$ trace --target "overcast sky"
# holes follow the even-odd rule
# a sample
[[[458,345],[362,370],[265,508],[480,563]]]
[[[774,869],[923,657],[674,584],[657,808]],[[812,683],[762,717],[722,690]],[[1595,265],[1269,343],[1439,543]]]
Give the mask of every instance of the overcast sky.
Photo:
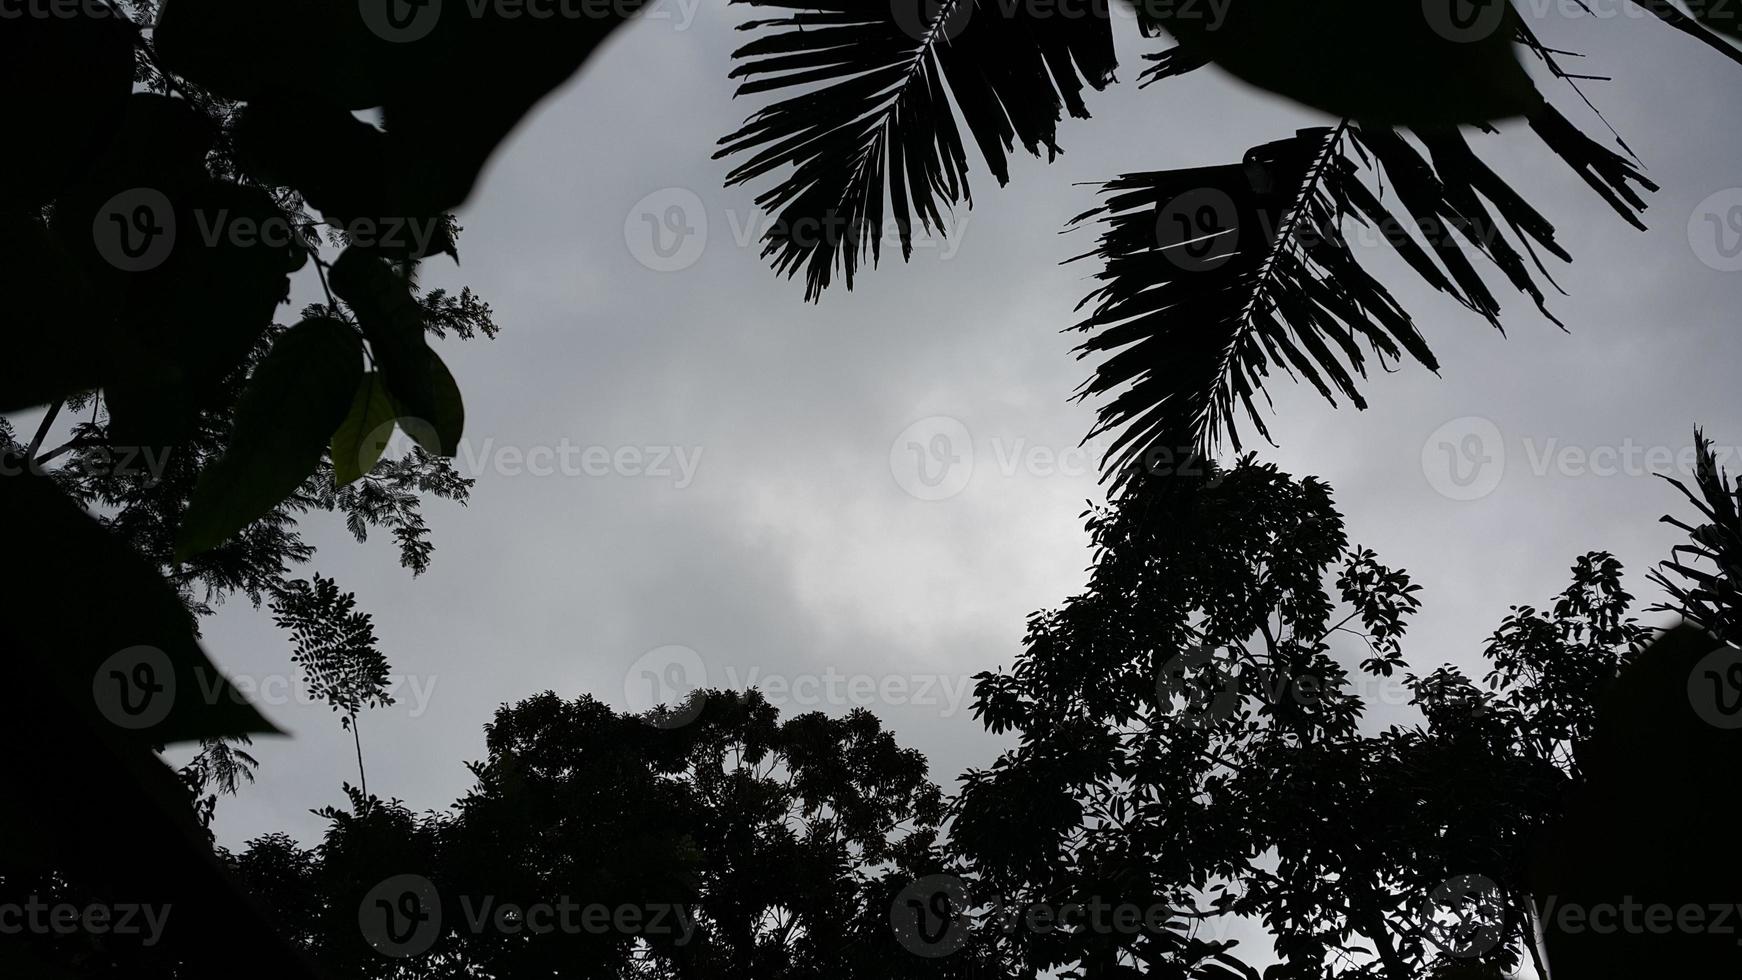
[[[755,104],[732,100],[726,77],[741,11],[660,4],[666,14],[628,27],[514,135],[463,212],[462,267],[432,261],[425,284],[471,285],[496,307],[501,338],[443,345],[468,400],[468,444],[460,464],[478,479],[469,508],[431,504],[435,566],[418,580],[399,568],[390,539],[353,544],[334,518],[309,521],[319,570],[359,595],[400,678],[399,704],[361,719],[371,790],[419,809],[445,807],[471,784],[463,764],[483,755],[481,727],[499,705],[544,690],[646,708],[647,671],[717,686],[789,685],[770,699],[796,710],[869,707],[929,758],[942,785],[999,751],[967,710],[969,676],[1013,661],[1029,614],[1071,595],[1085,580],[1084,501],[1100,499],[1092,458],[1076,451],[1093,409],[1067,400],[1088,369],[1070,355],[1072,308],[1088,289],[1089,263],[1058,264],[1089,247],[1089,233],[1060,237],[1064,221],[1095,203],[1089,182],[1131,171],[1236,162],[1247,147],[1326,122],[1207,70],[1138,91],[1139,52],[1161,48],[1121,20],[1122,83],[1090,101],[1095,119],[1065,123],[1056,164],[1021,159],[1003,190],[976,163],[975,210],[957,216],[954,238],[805,305],[800,284],[776,279],[758,256],[753,189],[720,189],[728,165],[710,153]],[[1578,553],[1602,548],[1622,557],[1642,606],[1654,597],[1643,575],[1676,539],[1656,518],[1681,504],[1644,464],[1686,451],[1697,421],[1723,446],[1742,445],[1734,370],[1742,355],[1731,317],[1742,292],[1704,214],[1726,221],[1742,200],[1735,66],[1609,0],[1592,20],[1539,1],[1533,17],[1548,43],[1590,53],[1582,70],[1619,79],[1588,88],[1665,189],[1652,198],[1648,234],[1629,229],[1520,125],[1473,144],[1555,222],[1576,263],[1557,271],[1564,334],[1499,283],[1509,338],[1415,284],[1374,248],[1360,258],[1393,282],[1441,358],[1441,376],[1413,367],[1369,382],[1370,412],[1336,409],[1279,380],[1268,460],[1331,482],[1353,538],[1425,586],[1406,650],[1413,666],[1472,665],[1509,604],[1548,601]],[[216,832],[228,846],[274,830],[314,844],[325,826],[309,809],[343,802],[339,784],[357,778],[350,741],[329,709],[286,696],[290,646],[266,613],[234,601],[207,626],[207,648],[294,737],[259,742],[260,782],[219,805]],[[921,480],[907,444],[972,446],[936,488]],[[673,207],[693,233],[673,255],[656,252],[646,214],[663,223]],[[1466,486],[1448,476],[1443,443],[1492,459]],[[1561,86],[1549,88],[1577,123],[1595,124]]]

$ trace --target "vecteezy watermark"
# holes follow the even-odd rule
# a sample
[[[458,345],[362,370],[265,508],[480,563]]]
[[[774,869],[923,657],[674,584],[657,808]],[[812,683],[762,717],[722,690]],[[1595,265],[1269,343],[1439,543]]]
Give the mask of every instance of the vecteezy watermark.
[[[1586,478],[1694,476],[1699,453],[1693,444],[1674,445],[1641,443],[1630,438],[1608,445],[1581,445],[1564,443],[1560,438],[1525,435],[1516,440],[1528,472],[1534,477]],[[1421,468],[1431,488],[1453,500],[1468,501],[1486,497],[1499,487],[1510,463],[1520,457],[1508,451],[1507,439],[1493,420],[1468,415],[1440,425],[1422,442]],[[1739,447],[1713,445],[1714,460],[1721,466],[1739,456]]]
[[[1687,687],[1689,701],[1696,714],[1709,725],[1722,730],[1742,729],[1742,651],[1726,643],[1721,644],[1701,658],[1690,672]]]
[[[109,18],[129,21],[141,27],[152,27],[155,11],[139,10],[137,18],[105,0],[0,0],[0,21],[15,20],[99,20]]]
[[[702,256],[710,239],[711,219],[706,205],[696,192],[680,187],[666,187],[644,196],[630,208],[623,225],[624,242],[633,259],[655,272],[677,272],[693,266]],[[891,220],[878,229],[838,211],[821,216],[789,219],[756,211],[747,216],[734,209],[725,209],[724,215],[733,245],[738,249],[759,248],[770,238],[808,249],[824,245],[855,248],[876,238],[882,246],[900,247],[901,227]],[[929,229],[917,224],[908,229],[908,243],[915,249],[939,248],[941,259],[953,259],[972,213],[944,213],[941,224]]]
[[[699,653],[689,647],[675,644],[657,647],[641,655],[626,669],[624,682],[625,704],[631,713],[648,717],[659,727],[675,728],[689,723],[699,716],[705,705],[699,692],[707,686],[708,674],[706,665]]]
[[[698,194],[686,188],[671,187],[655,191],[645,196],[630,208],[623,226],[624,241],[631,255],[645,267],[658,272],[674,272],[688,268],[700,259],[707,243],[709,227],[707,208]]]
[[[214,705],[226,700],[259,706],[316,705],[325,702],[307,678],[285,674],[223,676],[204,664],[192,666],[193,689],[180,681],[169,655],[155,646],[137,645],[117,651],[102,662],[92,674],[91,692],[99,713],[118,728],[134,731],[150,729],[166,720],[179,699],[197,698],[200,703]],[[409,717],[418,718],[426,712],[438,680],[433,676],[392,675],[388,679],[388,689],[395,702],[409,704]]]
[[[1422,0],[1421,9],[1428,24],[1441,38],[1458,43],[1473,43],[1493,37],[1507,27],[1506,13],[1509,7],[1517,11],[1520,18],[1542,20],[1553,16],[1571,19],[1657,19],[1649,6],[1628,0]],[[1684,5],[1708,23],[1728,22],[1734,24],[1740,12],[1732,6],[1733,0],[1692,0]]]
[[[939,0],[889,0],[891,12],[897,26],[911,38],[941,43],[955,40],[976,20],[994,18],[1007,20],[1020,19],[1048,29],[1047,22],[1093,20],[1105,22],[1141,18],[1142,22],[1183,21],[1197,22],[1198,29],[1215,30],[1222,26],[1233,0],[1137,0],[1133,3],[1114,3],[1108,0]]]
[[[931,416],[914,422],[897,435],[889,448],[889,467],[897,485],[910,495],[920,500],[935,501],[947,499],[961,493],[971,481],[974,469],[974,455],[972,438],[965,424],[949,416]]]
[[[1473,43],[1489,38],[1502,28],[1510,0],[1421,0],[1421,10],[1428,24],[1438,36],[1457,43]]]
[[[1059,903],[1036,901],[1012,901],[1003,896],[972,896],[965,881],[947,873],[920,877],[903,888],[892,901],[889,916],[892,932],[900,945],[919,956],[938,959],[956,952],[968,943],[977,929],[1009,935],[1021,930],[1037,936],[1054,933],[1136,936],[1145,933],[1163,935],[1180,913],[1164,903],[1113,902],[1097,895]]]
[[[1328,243],[1337,246],[1372,248],[1387,246],[1394,249],[1417,242],[1437,247],[1460,247],[1471,243],[1488,250],[1500,233],[1496,221],[1463,221],[1457,225],[1429,215],[1406,221],[1390,215],[1375,221],[1339,222],[1330,230],[1312,222],[1298,221],[1279,226],[1277,216],[1262,208],[1244,214],[1232,195],[1220,186],[1188,188],[1156,206],[1155,246],[1160,255],[1186,274],[1212,272],[1259,244],[1269,247],[1285,232],[1293,242],[1307,249]],[[1264,168],[1248,164],[1245,177],[1254,191],[1270,192],[1273,178]]]
[[[1585,903],[1561,902],[1557,896],[1549,895],[1544,900],[1541,915],[1543,923],[1564,934],[1590,933],[1600,935],[1629,934],[1735,935],[1742,920],[1742,903],[1686,903],[1675,905],[1660,902],[1644,903],[1627,894],[1619,903]],[[1736,944],[1742,947],[1742,938]]]
[[[1497,425],[1487,418],[1468,416],[1446,422],[1425,439],[1421,451],[1421,470],[1434,490],[1451,499],[1465,501],[1486,497],[1498,487],[1504,475],[1505,463],[1504,441]]]
[[[1175,713],[1187,724],[1194,727],[1209,727],[1232,716],[1240,702],[1239,676],[1219,662],[1212,647],[1200,644],[1174,655],[1163,666],[1158,676],[1156,686],[1158,702],[1164,709]]]
[[[138,936],[143,947],[153,947],[160,942],[173,906],[135,903],[92,903],[83,905],[47,901],[32,894],[22,902],[0,903],[0,935],[83,936]]]
[[[65,474],[86,477],[142,478],[145,486],[155,486],[161,482],[169,464],[171,449],[163,447],[92,446],[69,458],[64,467]],[[0,477],[25,475],[46,475],[50,471],[38,457],[25,458],[24,452],[0,448]]]
[[[729,665],[719,670],[717,678],[697,651],[682,645],[665,645],[642,654],[626,670],[624,680],[625,703],[632,714],[647,714],[662,706],[668,710],[649,719],[662,727],[675,727],[693,721],[705,707],[698,693],[710,687],[736,691],[756,689],[770,705],[785,709],[812,709],[887,706],[913,706],[939,709],[940,717],[958,716],[968,708],[973,680],[968,674],[896,673],[871,674],[841,672],[831,665],[820,672],[787,673]]]
[[[1050,445],[1020,437],[995,437],[977,442],[964,422],[951,416],[936,415],[916,420],[901,431],[891,443],[888,456],[890,471],[898,487],[918,500],[933,501],[948,499],[965,491],[980,464],[991,464],[991,471],[1004,478],[1029,477],[1097,480],[1111,444],[1097,439],[1073,445]],[[1159,444],[1145,448],[1134,464],[1152,476],[1202,478],[1209,489],[1219,485],[1226,474],[1194,448],[1176,448]]]
[[[208,248],[226,245],[239,248],[263,247],[281,249],[313,244],[310,235],[284,215],[261,217],[234,213],[227,209],[194,209],[193,216],[201,243]],[[348,242],[363,248],[401,250],[425,254],[446,223],[443,217],[385,216],[340,220],[327,218],[317,223],[339,234]]]
[[[456,455],[462,475],[474,478],[487,473],[502,477],[645,478],[671,481],[675,489],[686,489],[694,482],[703,454],[702,446],[634,445],[611,446],[578,444],[565,438],[552,445],[521,446],[499,445],[491,437],[478,442],[462,437]]]
[[[940,43],[952,41],[968,26],[976,6],[975,0],[890,0],[890,9],[896,23],[904,33],[914,40],[932,40]]]
[[[161,266],[172,253],[177,235],[177,222],[173,204],[162,191],[147,187],[137,187],[116,193],[97,209],[92,225],[92,240],[98,255],[115,268],[127,272],[146,272]]]
[[[1687,228],[1688,241],[1696,257],[1709,268],[1723,272],[1742,272],[1742,188],[1733,187],[1717,191],[1700,202],[1689,217]]]
[[[165,652],[150,645],[137,645],[116,652],[99,665],[92,678],[92,694],[99,713],[115,726],[127,730],[144,730],[162,723],[173,708],[177,694],[177,684],[173,666]]]
[[[300,226],[285,214],[266,215],[239,213],[226,208],[194,208],[181,214],[192,217],[196,240],[205,248],[267,248],[281,251],[318,245],[315,228],[322,225],[360,247],[393,249],[425,254],[446,226],[444,217],[363,217],[347,220],[326,219]],[[92,240],[99,257],[124,272],[147,272],[162,266],[172,255],[178,242],[185,242],[187,230],[172,200],[161,189],[138,186],[113,195],[97,210],[92,223]]]
[[[431,34],[444,16],[463,16],[478,20],[551,22],[556,21],[607,21],[642,20],[671,22],[678,31],[688,30],[700,6],[700,0],[656,0],[646,3],[635,0],[450,0],[359,0],[359,13],[367,28],[379,38],[394,44],[405,44],[422,40]]]
[[[919,878],[902,889],[892,902],[889,919],[893,935],[899,944],[914,954],[928,958],[940,958],[958,951],[970,938],[972,927],[969,911],[971,907],[965,883],[956,876],[940,874]]]
[[[642,937],[671,937],[672,945],[686,945],[697,930],[694,916],[685,906],[669,903],[620,904],[580,903],[565,895],[553,901],[518,903],[501,901],[495,896],[459,895],[455,901],[462,916],[453,926],[477,935],[495,933],[508,936],[549,934]],[[380,882],[366,893],[358,908],[358,926],[368,946],[383,956],[399,959],[427,954],[443,933],[443,900],[433,882],[419,874],[400,874]]]
[[[1493,880],[1479,874],[1466,874],[1447,879],[1432,892],[1418,922],[1421,935],[1440,952],[1454,958],[1471,958],[1487,953],[1500,943],[1504,933],[1506,907],[1504,894]]]
[[[1188,190],[1161,204],[1158,209],[1156,223],[1157,249],[1175,266],[1189,273],[1208,272],[1221,267],[1238,255],[1241,230],[1238,209],[1232,197],[1221,188],[1203,187]]]
[[[366,943],[377,953],[392,958],[402,958],[420,955],[430,949],[442,932],[442,904],[434,884],[423,875],[401,874],[386,879],[369,890],[359,904],[358,921],[360,931]]]

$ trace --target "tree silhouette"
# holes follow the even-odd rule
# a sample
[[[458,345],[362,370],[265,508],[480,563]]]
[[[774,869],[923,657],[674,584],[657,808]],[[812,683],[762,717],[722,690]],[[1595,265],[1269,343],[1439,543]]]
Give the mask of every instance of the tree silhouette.
[[[1249,459],[1193,477],[1137,475],[1119,501],[1088,516],[1097,562],[1085,592],[1031,619],[1025,650],[1010,670],[979,675],[974,710],[990,729],[1020,738],[990,769],[965,773],[958,798],[945,802],[918,753],[901,748],[869,712],[782,718],[757,692],[698,691],[688,703],[635,716],[547,692],[497,711],[471,789],[448,810],[421,814],[353,788],[315,851],[274,834],[223,860],[282,931],[335,977],[519,976],[555,970],[579,977],[1172,977],[1224,980],[1261,975],[1215,925],[1237,916],[1263,924],[1280,960],[1263,977],[1409,978],[1514,976],[1526,963],[1577,978],[1649,961],[1712,976],[1737,962],[1728,935],[1568,932],[1556,909],[1718,903],[1738,877],[1694,830],[1720,827],[1735,794],[1713,783],[1709,768],[1734,755],[1734,736],[1703,719],[1672,726],[1701,657],[1732,650],[1688,627],[1651,644],[1613,556],[1592,552],[1573,563],[1570,584],[1546,606],[1514,606],[1488,640],[1480,683],[1447,665],[1417,675],[1402,652],[1419,587],[1347,539],[1328,486]],[[98,944],[135,976],[195,976],[172,952]],[[406,941],[367,924],[381,902],[403,911],[407,895],[440,929]],[[1738,494],[1701,442],[1701,508],[1723,514]],[[1138,928],[1060,924],[1070,909],[1163,910]],[[82,894],[47,871],[0,877],[7,894]],[[1376,730],[1363,720],[1373,705],[1404,703],[1422,720]],[[1617,855],[1610,841],[1664,824],[1688,832]],[[628,920],[547,917],[566,906],[634,911]],[[929,936],[912,916],[944,908],[946,927]],[[423,886],[383,893],[410,875]],[[1665,571],[1699,569],[1676,557]]]
[[[12,760],[9,783],[17,799],[52,800],[52,820],[10,818],[6,868],[24,875],[45,862],[70,891],[172,903],[185,923],[155,959],[179,962],[186,976],[258,956],[267,975],[307,976],[306,964],[221,876],[206,830],[218,797],[253,777],[248,735],[273,730],[205,658],[196,620],[233,595],[261,605],[290,585],[290,570],[314,557],[295,525],[309,511],[339,512],[360,540],[374,527],[392,532],[404,564],[417,574],[429,564],[432,547],[419,505],[426,495],[463,500],[471,484],[422,449],[378,462],[385,432],[372,430],[373,457],[335,450],[292,409],[330,365],[286,360],[306,331],[273,323],[295,270],[322,263],[323,233],[299,194],[263,174],[236,140],[239,106],[165,69],[158,57],[155,3],[128,3],[9,16],[0,32],[0,71],[20,90],[41,94],[13,101],[0,120],[31,160],[8,169],[0,194],[0,256],[15,303],[7,319],[0,410],[46,406],[33,435],[0,427],[1,494],[16,555],[0,585],[21,672],[5,698],[6,731],[15,744],[54,744],[78,765],[51,758]],[[398,243],[378,234],[373,244],[401,264],[412,309],[433,335],[494,335],[490,309],[473,294],[416,290]],[[178,774],[155,755],[164,745],[197,741],[201,752]],[[438,216],[425,243],[451,251],[457,226]],[[341,418],[352,408],[353,390],[334,395]],[[99,957],[80,961],[83,972],[106,969]],[[208,538],[197,555],[185,545],[200,533]]]
[[[1598,552],[1577,559],[1570,584],[1548,607],[1514,606],[1482,652],[1490,670],[1479,685],[1448,665],[1420,675],[1409,671],[1401,649],[1417,586],[1347,541],[1326,487],[1311,477],[1297,481],[1249,458],[1204,480],[1136,475],[1116,504],[1089,517],[1098,560],[1086,592],[1032,618],[1025,650],[1010,670],[980,675],[974,708],[990,730],[1018,734],[1021,743],[986,770],[968,772],[954,806],[951,843],[979,888],[997,895],[1167,905],[1195,924],[1245,916],[1269,930],[1279,961],[1268,977],[1507,976],[1529,961],[1544,975],[1537,935],[1546,932],[1553,976],[1614,976],[1671,966],[1674,975],[1718,975],[1740,961],[1730,938],[1673,931],[1562,929],[1554,911],[1653,902],[1669,910],[1731,902],[1739,871],[1700,837],[1733,814],[1735,792],[1713,772],[1736,752],[1734,734],[1689,710],[1687,691],[1701,661],[1736,649],[1689,627],[1648,646],[1653,634],[1635,621],[1618,560]],[[1151,971],[1181,976],[1259,975],[1248,965],[1179,954],[1167,936],[1112,937],[1098,946],[1065,947],[1042,963],[1084,977]],[[1736,497],[1702,440],[1699,502],[1716,523],[1688,530],[1714,560]],[[1711,575],[1673,559],[1665,568],[1702,584],[1655,607],[1711,623],[1710,598],[1732,587],[1723,567]],[[1424,721],[1368,734],[1359,723],[1371,705],[1407,703]],[[1056,939],[1025,937],[1039,950]]]
[[[329,831],[317,851],[304,851],[280,835],[255,840],[229,862],[266,905],[284,911],[288,931],[306,939],[322,966],[338,977],[463,976],[516,977],[555,971],[574,977],[903,977],[963,975],[963,961],[927,961],[902,947],[890,924],[891,904],[904,883],[943,867],[937,841],[943,801],[918,752],[900,748],[873,716],[861,709],[839,719],[811,713],[784,720],[757,692],[699,691],[697,709],[676,726],[669,715],[625,716],[587,697],[569,702],[548,692],[500,709],[486,731],[488,756],[470,767],[477,782],[448,812],[420,815],[352,789],[349,810],[328,809]],[[426,878],[444,928],[408,949],[385,950],[357,921],[382,883],[408,874]],[[633,925],[620,929],[620,910],[633,910]],[[568,917],[543,914],[572,904]]]

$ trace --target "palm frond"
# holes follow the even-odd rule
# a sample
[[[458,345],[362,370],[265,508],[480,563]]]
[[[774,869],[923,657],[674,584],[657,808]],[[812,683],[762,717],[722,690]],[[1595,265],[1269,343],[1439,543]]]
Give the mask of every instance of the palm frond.
[[[895,0],[881,4],[853,0],[734,0],[787,11],[784,16],[742,24],[758,36],[735,52],[739,96],[779,92],[784,98],[755,112],[737,132],[722,139],[716,157],[748,155],[727,177],[730,186],[784,170],[777,184],[757,197],[758,206],[776,217],[763,237],[763,256],[788,277],[805,270],[807,299],[816,299],[838,271],[850,289],[859,263],[879,260],[886,210],[897,230],[904,258],[910,257],[915,219],[927,233],[944,233],[944,214],[959,204],[971,205],[963,127],[1000,185],[1009,180],[1008,158],[1018,142],[1031,155],[1060,153],[1055,134],[1063,112],[1085,118],[1084,85],[1099,89],[1111,82],[1117,65],[1106,8],[1065,14],[1050,0]]]
[[[1104,204],[1072,221],[1074,226],[1093,219],[1103,229],[1092,256],[1104,262],[1099,285],[1080,305],[1093,309],[1074,329],[1089,333],[1078,356],[1105,355],[1078,397],[1107,397],[1092,435],[1115,434],[1103,464],[1119,485],[1146,455],[1207,452],[1224,438],[1241,447],[1237,416],[1243,411],[1260,435],[1269,438],[1257,401],[1273,366],[1309,382],[1333,405],[1341,398],[1364,409],[1358,385],[1372,356],[1385,369],[1405,355],[1434,371],[1438,364],[1406,309],[1359,262],[1347,234],[1390,248],[1429,286],[1450,296],[1498,328],[1501,305],[1477,265],[1490,265],[1552,321],[1538,277],[1554,286],[1538,252],[1569,262],[1551,223],[1476,156],[1460,130],[1449,128],[1403,133],[1386,127],[1346,124],[1254,148],[1239,165],[1125,175],[1103,186]],[[1531,118],[1532,129],[1622,215],[1634,224],[1652,185],[1628,160],[1592,141],[1550,107]],[[1393,205],[1369,187],[1365,176],[1383,177]]]
[[[1654,604],[1649,611],[1673,612],[1695,622],[1730,643],[1742,642],[1742,505],[1742,479],[1734,480],[1718,465],[1711,442],[1697,427],[1694,433],[1696,460],[1693,490],[1680,480],[1665,476],[1695,506],[1703,519],[1692,525],[1667,514],[1660,520],[1686,532],[1690,542],[1672,547],[1672,556],[1650,574],[1650,579],[1664,589],[1671,602]]]
[[[1684,33],[1737,63],[1742,64],[1742,51],[1719,35],[1666,0],[1634,0],[1635,4],[1656,16],[1669,26]],[[1716,16],[1720,8],[1715,2],[1711,7],[1711,20],[1716,23],[1734,24],[1734,18],[1720,19]],[[1690,5],[1697,11],[1704,10],[1705,4]]]

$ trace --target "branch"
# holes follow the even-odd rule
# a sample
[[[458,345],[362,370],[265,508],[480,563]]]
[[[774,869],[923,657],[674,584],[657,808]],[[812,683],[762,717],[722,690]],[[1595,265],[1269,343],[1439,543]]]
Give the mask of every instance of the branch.
[[[49,431],[64,406],[64,397],[55,400],[44,417],[26,451],[26,461],[27,465],[34,459]]]

